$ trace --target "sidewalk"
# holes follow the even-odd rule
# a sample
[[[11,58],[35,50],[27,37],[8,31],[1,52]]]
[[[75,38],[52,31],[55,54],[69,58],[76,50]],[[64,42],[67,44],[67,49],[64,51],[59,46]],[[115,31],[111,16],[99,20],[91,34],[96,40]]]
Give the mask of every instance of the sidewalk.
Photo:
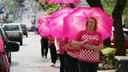
[[[115,72],[115,70],[98,70],[98,72]]]
[[[58,71],[59,69],[59,60],[57,60],[57,64],[56,62],[55,67],[52,67],[54,72],[55,72],[54,69],[57,68],[58,69],[57,72],[60,72]],[[96,72],[115,72],[115,70],[113,69],[111,70],[99,70]],[[49,64],[49,66],[50,66],[50,65]]]

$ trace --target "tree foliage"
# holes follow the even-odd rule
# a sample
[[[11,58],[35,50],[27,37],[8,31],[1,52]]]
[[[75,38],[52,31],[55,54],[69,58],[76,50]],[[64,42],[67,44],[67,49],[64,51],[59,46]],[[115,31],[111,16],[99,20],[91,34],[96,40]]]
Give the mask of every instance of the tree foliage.
[[[75,8],[75,5],[73,4],[68,3],[70,4],[64,4],[54,3],[50,3],[46,2],[43,0],[36,0],[38,3],[39,1],[39,3],[43,9],[44,10],[49,14],[50,14],[66,6],[73,8]]]
[[[117,0],[101,0],[104,10],[104,11],[110,15],[112,15],[112,12],[115,4]],[[125,9],[123,10],[123,14],[125,18],[125,23],[128,23],[128,4],[127,2]]]
[[[125,17],[125,23],[128,24],[128,0],[127,1],[127,3],[125,8],[123,14]]]
[[[114,20],[114,37],[115,43],[114,41],[115,45],[116,49],[117,47],[117,55],[126,55],[126,51],[125,48],[126,48],[124,44],[125,41],[124,38],[122,26],[122,17],[123,11],[125,8],[127,0],[117,0],[112,13],[112,16]]]
[[[49,14],[50,14],[56,11],[61,7],[63,6],[61,4],[53,3],[49,3],[42,0],[36,0],[41,6],[44,11],[45,11]]]

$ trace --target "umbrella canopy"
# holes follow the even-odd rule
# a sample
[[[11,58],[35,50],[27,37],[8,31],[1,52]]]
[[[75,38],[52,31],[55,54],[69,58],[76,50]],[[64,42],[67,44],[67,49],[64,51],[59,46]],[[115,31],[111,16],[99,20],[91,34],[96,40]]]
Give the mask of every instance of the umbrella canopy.
[[[48,36],[50,33],[50,27],[49,29],[48,24],[50,20],[50,16],[43,16],[39,18],[38,21],[38,25],[39,23],[38,27],[38,31],[40,35],[44,36]]]
[[[113,19],[101,9],[97,7],[89,8],[91,7],[80,7],[76,9],[74,10],[76,11],[74,11],[64,18],[64,19],[63,34],[71,39],[75,39],[75,38],[79,31],[83,30],[83,28],[84,30],[86,25],[85,24],[88,18],[90,17],[94,17],[97,21],[98,27],[97,26],[97,31],[101,33],[103,37],[103,39],[105,39],[109,37],[110,36],[111,36],[112,27],[113,21]]]
[[[52,36],[55,37],[63,39],[64,38],[63,31],[63,18],[67,16],[67,15],[75,9],[72,8],[64,8],[56,12],[51,15],[51,19],[48,25],[49,25],[51,33]]]
[[[44,0],[48,2],[60,3],[64,4],[65,3],[70,3],[75,4],[80,2],[80,0]]]

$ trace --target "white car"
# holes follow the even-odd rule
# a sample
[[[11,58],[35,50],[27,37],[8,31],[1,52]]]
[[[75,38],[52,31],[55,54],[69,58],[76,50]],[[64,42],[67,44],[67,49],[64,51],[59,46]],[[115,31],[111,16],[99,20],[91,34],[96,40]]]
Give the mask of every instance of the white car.
[[[23,34],[20,24],[16,23],[9,23],[7,24],[3,24],[3,29],[7,32],[8,38],[10,41],[16,41],[20,43],[20,45],[23,45]]]

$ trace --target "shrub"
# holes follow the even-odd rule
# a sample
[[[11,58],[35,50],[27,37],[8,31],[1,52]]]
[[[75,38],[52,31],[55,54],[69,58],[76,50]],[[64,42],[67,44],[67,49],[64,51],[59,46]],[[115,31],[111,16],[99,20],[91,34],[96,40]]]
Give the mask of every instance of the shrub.
[[[117,50],[116,48],[107,47],[101,50],[101,51],[103,55],[107,56],[111,55],[115,55],[115,54]]]
[[[114,61],[114,57],[117,50],[116,49],[116,48],[107,47],[103,49],[102,48],[101,52],[103,55],[102,59],[101,57],[101,62],[99,66],[99,69],[111,69],[115,68]]]
[[[126,56],[128,56],[128,49],[126,49]]]

